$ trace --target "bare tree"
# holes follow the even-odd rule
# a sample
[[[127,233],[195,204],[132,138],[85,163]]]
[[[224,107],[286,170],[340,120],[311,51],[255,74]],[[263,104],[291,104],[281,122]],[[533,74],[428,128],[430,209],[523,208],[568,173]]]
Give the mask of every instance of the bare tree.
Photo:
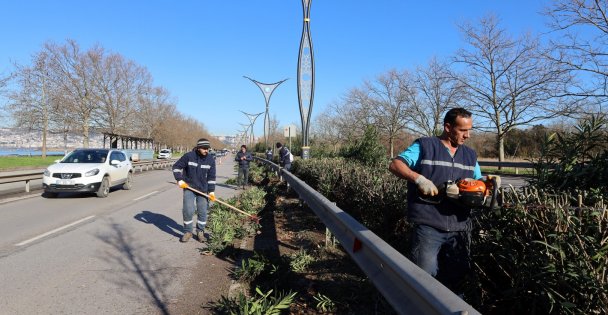
[[[344,140],[340,133],[337,123],[331,113],[331,109],[327,108],[324,112],[315,117],[313,130],[315,139],[320,145],[325,144],[331,146],[333,153],[337,153],[339,147],[338,145]]]
[[[495,133],[500,162],[504,160],[504,139],[512,128],[523,125],[529,125],[537,121],[553,118],[568,112],[568,99],[558,97],[571,81],[569,73],[558,64],[542,58],[543,52],[537,39],[527,35],[513,40],[505,30],[499,27],[498,19],[491,15],[481,19],[478,27],[467,24],[460,26],[469,47],[458,52],[455,61],[464,65],[464,74],[457,78],[467,88],[466,99],[471,109],[477,113],[479,118],[475,123],[481,123],[481,128],[487,127]]]
[[[72,115],[71,117],[77,121],[83,138],[83,147],[89,147],[90,129],[94,112],[98,107],[93,94],[93,77],[91,63],[92,59],[96,58],[96,49],[94,48],[87,53],[82,53],[78,44],[73,40],[67,40],[66,44],[61,46],[50,42],[45,43],[44,50],[50,56],[51,60],[50,66],[53,72],[57,73],[57,84],[62,94],[62,106],[68,107]]]
[[[366,81],[364,85],[367,96],[361,100],[361,104],[368,107],[376,127],[380,132],[388,140],[390,156],[394,156],[394,142],[399,133],[405,129],[410,121],[411,115],[409,111],[408,100],[414,92],[412,81],[408,72],[399,72],[395,70],[391,70],[386,73],[379,76],[373,81]]]
[[[48,69],[49,55],[43,52],[39,52],[33,56],[31,67],[15,64],[15,70],[12,76],[14,78],[17,88],[8,94],[9,102],[7,108],[11,114],[15,125],[20,126],[26,126],[31,130],[40,131],[42,136],[42,157],[46,159],[47,143],[47,138],[53,118],[52,117],[56,110],[57,106],[53,99],[53,90],[51,76]]]
[[[601,103],[606,101],[608,93],[608,1],[604,0],[555,0],[545,9],[545,14],[550,17],[549,27],[560,36],[556,39],[551,40],[553,54],[547,54],[548,57],[584,77],[589,77],[592,79],[585,81],[591,84],[581,86],[579,90],[569,94],[581,97],[598,97],[602,99],[596,110],[601,111]]]
[[[146,70],[133,62],[126,60],[119,54],[114,54],[106,55],[103,50],[99,49],[89,52],[91,61],[94,97],[99,106],[94,116],[95,125],[106,131],[111,133],[128,134],[133,130],[133,117],[136,113],[138,95],[143,91],[146,83],[148,83]]]
[[[353,88],[345,94],[340,101],[331,102],[328,107],[331,112],[340,134],[347,140],[355,139],[364,133],[366,126],[373,124],[373,119],[368,106],[366,106],[367,94],[361,89],[357,88]]]
[[[409,100],[413,127],[409,129],[416,134],[421,134],[424,136],[429,136],[438,135],[442,132],[443,118],[444,113],[452,107],[458,107],[462,99],[464,90],[463,86],[451,71],[448,64],[440,61],[434,56],[425,68],[421,67],[417,68],[415,86],[417,93],[409,93],[405,95],[412,95]]]

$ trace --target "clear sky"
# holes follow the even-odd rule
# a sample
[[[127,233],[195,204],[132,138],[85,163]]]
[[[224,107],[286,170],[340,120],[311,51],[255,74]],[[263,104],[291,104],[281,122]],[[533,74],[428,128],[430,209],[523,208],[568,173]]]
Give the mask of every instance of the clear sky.
[[[184,1],[136,0],[76,1],[20,0],[2,2],[0,14],[0,75],[12,70],[11,61],[29,65],[31,57],[48,40],[63,44],[67,38],[76,40],[84,50],[97,43],[109,51],[119,53],[147,68],[155,79],[154,84],[166,87],[176,100],[179,111],[201,121],[213,135],[235,135],[248,120],[239,110],[251,113],[264,112],[265,100],[257,86],[242,76],[246,75],[261,82],[271,83],[288,78],[275,90],[270,102],[270,114],[278,119],[281,126],[293,123],[300,125],[297,95],[297,60],[302,28],[302,0],[192,0]],[[513,35],[529,32],[536,33],[544,31],[546,19],[540,13],[549,0],[377,0],[373,1],[341,0],[312,0],[310,26],[316,72],[313,117],[350,89],[390,69],[412,69],[426,65],[431,57],[447,58],[465,44],[457,26],[460,22],[475,22],[488,13],[498,14],[504,27]],[[257,120],[254,131],[257,137],[263,135],[263,115]]]

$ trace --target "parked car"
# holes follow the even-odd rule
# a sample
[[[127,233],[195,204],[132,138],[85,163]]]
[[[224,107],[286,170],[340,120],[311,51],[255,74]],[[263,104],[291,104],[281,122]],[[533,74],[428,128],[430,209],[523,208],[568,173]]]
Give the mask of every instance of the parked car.
[[[171,159],[172,157],[172,151],[169,149],[162,149],[159,151],[158,158],[161,159]]]
[[[43,186],[45,193],[48,197],[54,197],[61,192],[93,192],[99,197],[103,198],[108,196],[111,187],[122,185],[122,188],[128,190],[132,188],[133,182],[133,167],[126,154],[122,151],[114,149],[90,149],[77,149],[69,153],[62,159],[51,165],[44,171],[43,178]]]

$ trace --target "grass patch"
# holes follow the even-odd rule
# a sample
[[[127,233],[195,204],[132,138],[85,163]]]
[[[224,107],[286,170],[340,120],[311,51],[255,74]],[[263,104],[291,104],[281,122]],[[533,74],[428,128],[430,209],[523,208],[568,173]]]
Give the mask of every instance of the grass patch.
[[[45,158],[38,156],[34,156],[30,157],[26,156],[7,156],[5,157],[0,157],[0,171],[7,171],[23,169],[28,169],[45,168],[53,163],[57,160],[63,158],[60,156],[48,156]]]

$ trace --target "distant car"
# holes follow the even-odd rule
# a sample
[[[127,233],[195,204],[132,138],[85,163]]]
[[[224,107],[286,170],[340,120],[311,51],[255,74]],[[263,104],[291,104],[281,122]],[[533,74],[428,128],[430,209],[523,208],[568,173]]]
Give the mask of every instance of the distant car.
[[[45,193],[48,197],[56,197],[59,192],[91,192],[102,198],[107,197],[112,186],[122,185],[122,189],[131,190],[133,183],[133,167],[126,154],[122,151],[114,149],[77,149],[71,152],[58,162],[49,166],[44,172],[43,177],[43,186]]]
[[[162,149],[159,151],[158,158],[161,159],[171,159],[172,157],[172,151],[169,149]]]

